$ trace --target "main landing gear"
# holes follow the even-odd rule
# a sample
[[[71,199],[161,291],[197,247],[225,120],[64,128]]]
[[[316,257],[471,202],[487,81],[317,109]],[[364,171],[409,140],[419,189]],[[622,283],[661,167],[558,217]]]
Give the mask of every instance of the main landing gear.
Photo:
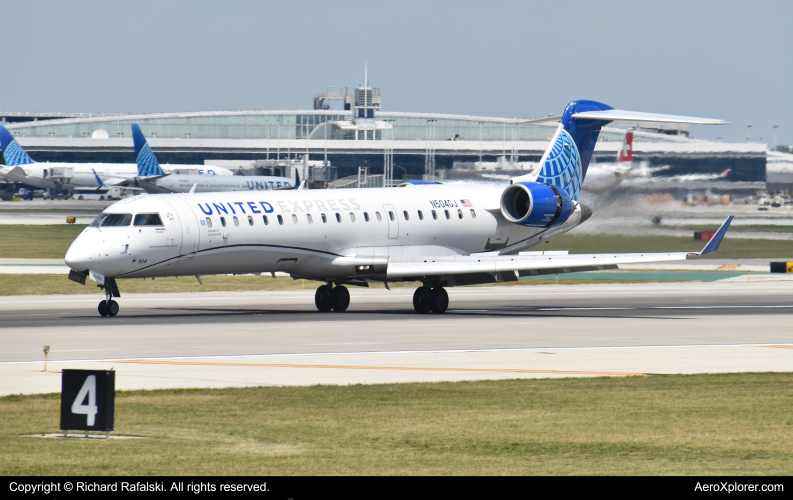
[[[420,314],[425,314],[431,312],[438,314],[446,312],[449,302],[448,295],[444,288],[440,287],[435,288],[431,288],[427,286],[423,286],[416,289],[413,298],[413,303],[415,311]]]
[[[98,305],[98,311],[100,315],[104,317],[109,316],[113,317],[117,315],[120,309],[118,303],[113,298],[114,296],[119,298],[120,294],[114,280],[107,279],[104,288],[106,299],[101,301]]]
[[[332,283],[318,287],[315,294],[315,305],[319,311],[326,312],[333,310],[337,312],[344,312],[348,308],[350,301],[350,295],[348,289],[342,285],[332,286]]]

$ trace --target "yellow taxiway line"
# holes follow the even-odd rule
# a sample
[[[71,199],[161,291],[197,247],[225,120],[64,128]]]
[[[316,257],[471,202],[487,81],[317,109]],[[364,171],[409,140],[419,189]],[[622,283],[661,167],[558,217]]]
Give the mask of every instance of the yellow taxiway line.
[[[338,365],[279,364],[231,363],[196,362],[176,361],[137,360],[114,360],[113,363],[149,364],[196,366],[252,367],[285,368],[314,368],[337,369],[382,370],[427,371],[450,371],[483,372],[529,373],[538,374],[559,374],[592,375],[631,376],[646,376],[646,373],[618,372],[577,371],[539,370],[517,369],[463,368],[431,367],[410,367],[376,366]]]

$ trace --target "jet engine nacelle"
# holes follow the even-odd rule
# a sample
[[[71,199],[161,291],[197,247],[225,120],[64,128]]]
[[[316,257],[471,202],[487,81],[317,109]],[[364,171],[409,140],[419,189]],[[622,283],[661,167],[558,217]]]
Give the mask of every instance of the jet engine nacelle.
[[[501,197],[501,211],[503,216],[511,222],[525,226],[538,227],[549,227],[563,224],[573,212],[575,207],[568,193],[551,185],[543,183],[526,183],[514,183],[504,190]]]

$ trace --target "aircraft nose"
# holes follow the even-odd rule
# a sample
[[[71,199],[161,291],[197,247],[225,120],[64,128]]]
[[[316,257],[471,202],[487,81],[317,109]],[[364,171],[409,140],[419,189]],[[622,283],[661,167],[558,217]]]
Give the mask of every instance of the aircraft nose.
[[[91,258],[92,254],[89,246],[84,243],[86,242],[81,242],[79,236],[69,248],[65,257],[65,263],[72,269],[79,272],[86,272],[89,268],[92,260]]]

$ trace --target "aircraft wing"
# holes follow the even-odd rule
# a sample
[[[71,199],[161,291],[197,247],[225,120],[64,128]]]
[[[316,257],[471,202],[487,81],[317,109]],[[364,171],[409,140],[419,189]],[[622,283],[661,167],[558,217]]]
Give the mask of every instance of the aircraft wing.
[[[111,183],[107,181],[103,181],[108,185],[112,185],[120,187],[135,186],[140,182],[149,182],[169,176],[173,174],[167,173],[168,174],[150,176],[119,179],[115,182]],[[116,181],[116,178],[111,180]]]
[[[606,254],[514,255],[474,254],[466,256],[395,258],[388,258],[387,277],[390,279],[429,276],[450,276],[476,274],[517,273],[521,276],[610,269],[615,269],[620,264],[684,260],[689,256],[703,255],[716,252],[734,217],[730,215],[706,246],[698,252],[646,253]],[[508,274],[501,277],[508,281],[513,281]]]

